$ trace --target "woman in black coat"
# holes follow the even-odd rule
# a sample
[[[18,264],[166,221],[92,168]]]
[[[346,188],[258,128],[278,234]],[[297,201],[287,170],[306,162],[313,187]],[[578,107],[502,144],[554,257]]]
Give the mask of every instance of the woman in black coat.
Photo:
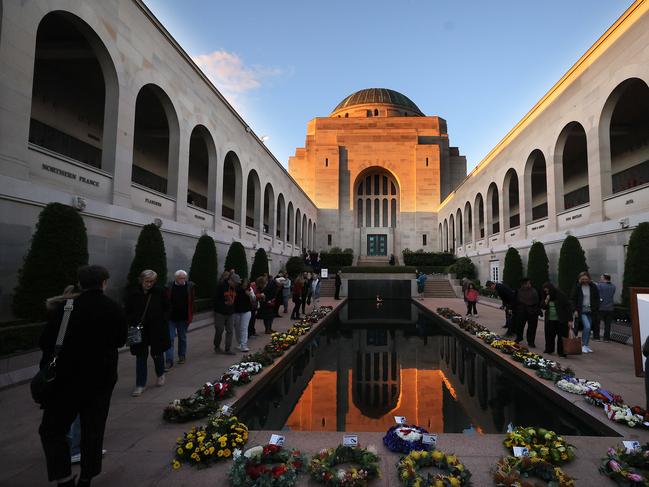
[[[136,387],[132,393],[135,397],[140,396],[146,387],[148,370],[147,359],[150,352],[154,364],[158,386],[163,386],[165,382],[164,357],[164,352],[170,348],[171,344],[167,322],[168,302],[162,289],[155,286],[158,274],[151,270],[144,270],[139,277],[140,286],[127,298],[125,308],[129,326],[143,325],[142,343],[132,346],[131,353],[136,356]]]
[[[260,296],[260,307],[257,314],[263,319],[266,334],[273,333],[272,324],[275,317],[275,309],[276,299],[281,299],[281,290],[277,285],[275,279],[270,279],[266,284]],[[278,297],[278,290],[280,290],[280,293]]]
[[[555,341],[558,355],[564,357],[562,337],[568,337],[569,326],[572,322],[572,308],[570,302],[566,296],[551,283],[548,282],[543,285],[542,290],[541,307],[544,311],[545,327],[545,348],[544,353],[553,353],[555,349]]]

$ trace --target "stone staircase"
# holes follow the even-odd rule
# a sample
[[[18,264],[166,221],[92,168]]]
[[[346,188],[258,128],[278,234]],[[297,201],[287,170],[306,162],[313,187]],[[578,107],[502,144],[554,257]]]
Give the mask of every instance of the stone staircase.
[[[429,298],[453,298],[457,297],[454,289],[451,283],[448,279],[428,279],[425,284],[424,293],[424,297]]]
[[[320,297],[334,297],[335,291],[335,277],[333,276],[327,279],[321,279],[320,284]]]
[[[363,256],[358,259],[356,266],[363,267],[372,267],[389,266],[389,257],[383,256]]]

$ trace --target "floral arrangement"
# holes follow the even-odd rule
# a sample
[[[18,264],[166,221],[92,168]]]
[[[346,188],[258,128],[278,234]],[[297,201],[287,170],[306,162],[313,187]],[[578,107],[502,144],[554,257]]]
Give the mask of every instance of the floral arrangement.
[[[280,357],[280,356],[284,354],[285,350],[285,348],[276,343],[270,343],[266,345],[265,344],[264,351],[265,353],[274,358]]]
[[[570,393],[582,395],[586,394],[586,392],[595,390],[601,388],[601,383],[584,379],[580,379],[572,377],[565,377],[556,383],[557,387],[565,391]]]
[[[227,373],[233,374],[236,373],[240,373],[244,372],[250,375],[254,375],[260,372],[263,367],[261,363],[255,362],[241,362],[241,363],[233,365],[229,367]]]
[[[529,456],[532,458],[539,458],[547,461],[555,465],[572,461],[575,457],[574,452],[574,447],[566,442],[563,438],[552,431],[541,428],[525,427],[517,427],[511,432],[507,434],[503,443],[506,448],[513,448],[514,446],[525,447],[529,450]]]
[[[541,357],[537,354],[526,349],[522,349],[512,352],[512,359],[518,362],[524,363],[527,360],[536,360]]]
[[[220,382],[211,383],[207,382],[197,391],[189,397],[172,401],[163,411],[163,419],[169,422],[184,422],[205,417],[219,408],[219,401],[232,396],[231,384]]]
[[[271,343],[278,344],[284,351],[291,347],[295,345],[298,341],[296,336],[283,332],[276,332],[271,335]]]
[[[335,448],[323,449],[312,457],[308,468],[312,479],[329,487],[364,487],[372,480],[380,477],[379,460],[376,449],[372,447],[365,448],[356,448],[340,445]],[[348,469],[336,468],[339,464],[352,463],[358,465],[358,468],[352,467]]]
[[[481,332],[489,332],[488,328],[472,320],[466,319],[459,323],[460,328],[469,333],[473,335],[476,335]]]
[[[527,351],[527,348],[519,344],[512,340],[504,339],[497,339],[490,343],[491,347],[495,348],[500,351],[506,354],[511,355],[515,352],[520,351]]]
[[[255,362],[260,363],[263,367],[270,365],[274,362],[274,358],[269,354],[264,351],[258,351],[251,354],[245,355],[242,360],[242,362]]]
[[[613,394],[606,390],[600,388],[595,390],[587,391],[584,396],[584,399],[591,404],[596,405],[594,406],[602,407],[606,404],[620,405],[625,404],[621,396],[616,394]]]
[[[536,477],[546,482],[548,486],[559,487],[573,487],[574,483],[573,479],[564,473],[561,468],[555,466],[549,462],[537,457],[532,458],[524,456],[518,458],[509,456],[498,460],[493,476],[496,486],[501,487],[516,487],[532,485],[527,479],[530,477]]]
[[[413,450],[428,450],[430,446],[422,443],[423,434],[428,433],[426,429],[413,425],[396,425],[388,429],[383,439],[384,444],[390,451],[395,452],[408,453]]]
[[[291,335],[298,337],[303,335],[307,333],[311,328],[311,324],[307,323],[297,322],[291,326],[287,332],[290,336]]]
[[[240,449],[248,439],[248,430],[245,424],[239,422],[236,416],[212,415],[205,426],[193,428],[177,439],[175,450],[175,457],[171,464],[174,470],[180,469],[182,462],[198,467],[206,467],[220,460],[230,458],[235,449]]]
[[[228,477],[233,486],[251,487],[255,486],[278,487],[288,487],[296,485],[298,474],[305,470],[305,459],[298,450],[293,450],[270,444],[269,445],[253,447],[242,454],[239,450],[235,450],[233,464],[228,474]]]
[[[458,459],[455,455],[449,455],[439,450],[427,451],[414,450],[400,460],[397,466],[398,476],[403,486],[411,487],[436,486],[462,486],[470,484],[471,473]],[[429,473],[426,478],[420,473],[420,470],[429,467],[434,467],[442,471],[442,474],[431,475]]]
[[[649,443],[628,453],[625,447],[609,448],[607,452],[607,458],[603,459],[599,469],[601,473],[607,476],[623,487],[645,487],[649,485],[649,479],[645,474],[649,469]]]
[[[533,357],[528,357],[523,361],[523,365],[528,368],[537,370],[542,369],[547,369],[552,370],[558,366],[560,367],[558,363],[552,360],[546,359],[536,354],[535,353]]]
[[[220,381],[231,385],[232,386],[237,386],[249,383],[253,380],[252,379],[251,374],[245,371],[238,371],[232,372],[228,371],[221,376]]]
[[[624,424],[632,428],[639,426],[646,426],[645,424],[643,415],[633,412],[631,408],[624,404],[620,405],[609,404],[605,404],[604,409],[605,413],[610,420]]]

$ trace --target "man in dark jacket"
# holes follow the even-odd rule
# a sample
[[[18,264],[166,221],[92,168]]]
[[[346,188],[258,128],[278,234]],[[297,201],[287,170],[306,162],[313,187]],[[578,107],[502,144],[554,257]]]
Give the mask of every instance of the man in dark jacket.
[[[108,271],[100,266],[82,266],[77,273],[82,293],[74,302],[62,348],[57,359],[55,389],[52,398],[43,406],[44,412],[39,431],[46,458],[49,480],[70,487],[75,485],[71,472],[70,453],[66,435],[78,414],[81,421],[81,474],[78,486],[89,486],[92,478],[101,472],[103,437],[113,389],[117,380],[118,348],[125,344],[127,332],[127,325],[124,313],[118,304],[104,295],[109,276]],[[43,352],[41,367],[49,362],[54,352],[57,336],[64,312],[63,303],[53,311],[41,337],[40,346]]]
[[[341,274],[341,270],[338,270],[335,276],[335,299],[338,300],[340,299],[340,291],[342,284]]]
[[[485,286],[495,291],[501,300],[505,311],[505,327],[507,330],[506,336],[512,336],[515,332],[516,320],[515,313],[517,301],[516,292],[504,284],[491,281],[486,281]]]
[[[169,369],[173,366],[175,336],[178,336],[178,363],[182,364],[186,361],[187,341],[187,330],[192,321],[193,316],[194,292],[194,283],[188,280],[187,272],[183,270],[177,270],[174,275],[175,279],[165,289],[168,302],[169,302],[169,331],[171,346],[165,353],[166,359],[166,368]]]
[[[235,288],[241,283],[240,277],[234,272],[225,271],[222,276],[217,286],[216,293],[214,300],[214,321],[215,333],[213,343],[215,353],[221,353],[220,345],[223,333],[225,330],[225,348],[224,353],[231,355],[235,355],[231,350],[232,339],[234,328],[234,305],[236,294]]]
[[[521,280],[521,285],[517,293],[517,301],[515,314],[517,319],[516,328],[516,342],[523,341],[523,333],[527,323],[527,332],[526,337],[529,348],[535,347],[535,340],[539,314],[540,310],[539,303],[539,297],[529,278],[525,278]]]

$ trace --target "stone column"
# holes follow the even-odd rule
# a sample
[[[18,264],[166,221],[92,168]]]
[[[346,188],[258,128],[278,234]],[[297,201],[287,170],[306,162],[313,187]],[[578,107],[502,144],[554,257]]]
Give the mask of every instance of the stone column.
[[[612,194],[612,182],[611,159],[610,138],[609,133],[610,117],[603,116],[601,121],[602,127],[596,125],[587,129],[587,140],[588,174],[590,210],[589,222],[599,222],[605,220],[603,198]]]
[[[131,207],[131,193],[135,120],[135,110],[137,94],[128,90],[123,85],[120,90],[119,99],[119,107],[117,113],[117,133],[113,180],[113,188],[112,203],[118,206]]]
[[[216,152],[214,166],[214,177],[210,177],[210,184],[214,184],[214,188],[212,196],[214,199],[214,210],[215,214],[214,231],[217,232],[221,231],[223,196],[223,184],[224,162],[225,155],[221,150]]]
[[[560,207],[558,200],[559,197],[563,199],[563,194],[559,195],[557,194],[556,183],[557,179],[563,179],[563,174],[558,174],[557,167],[555,163],[555,153],[550,149],[545,150],[546,158],[546,193],[548,212],[548,231],[553,232],[557,230],[557,212]]]
[[[181,126],[179,130],[177,149],[172,152],[173,145],[170,136],[169,171],[169,182],[175,179],[176,209],[176,221],[186,221],[187,217],[187,194],[188,190],[189,158],[189,153],[191,133],[191,129],[188,130],[186,126]]]

